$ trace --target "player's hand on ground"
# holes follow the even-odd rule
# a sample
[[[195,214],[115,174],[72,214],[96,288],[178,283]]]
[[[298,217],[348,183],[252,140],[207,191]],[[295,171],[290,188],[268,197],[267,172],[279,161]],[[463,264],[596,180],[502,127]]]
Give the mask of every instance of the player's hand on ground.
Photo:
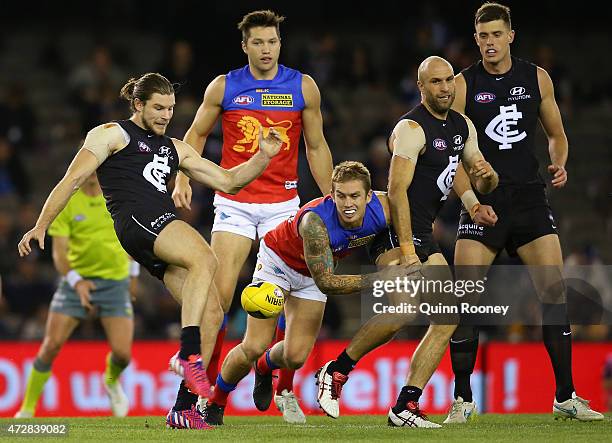
[[[77,282],[74,286],[75,290],[79,296],[81,304],[86,310],[89,313],[93,312],[94,307],[91,303],[91,291],[95,290],[95,284],[90,280],[82,279]]]
[[[560,188],[566,185],[567,179],[567,172],[564,166],[556,165],[548,165],[548,172],[552,175],[552,179],[551,184],[556,188]]]
[[[470,169],[469,174],[474,177],[486,179],[492,178],[495,173],[490,163],[483,159],[478,159]]]
[[[191,210],[190,204],[192,197],[192,189],[190,185],[188,177],[180,173],[176,176],[174,189],[172,193],[172,198],[176,207],[179,208],[185,208]]]
[[[489,205],[478,205],[475,211],[472,215],[473,222],[479,225],[484,226],[495,226],[498,218],[492,207]]]
[[[259,148],[267,157],[271,158],[278,154],[283,143],[280,134],[276,129],[272,128],[269,129],[268,136],[264,138],[263,135],[263,129],[260,125],[258,134],[259,140]]]
[[[44,250],[44,242],[46,230],[42,228],[36,226],[26,233],[18,244],[18,249],[20,257],[26,256],[30,254],[32,249],[31,248],[30,241],[33,240],[37,241],[39,246],[41,250]]]

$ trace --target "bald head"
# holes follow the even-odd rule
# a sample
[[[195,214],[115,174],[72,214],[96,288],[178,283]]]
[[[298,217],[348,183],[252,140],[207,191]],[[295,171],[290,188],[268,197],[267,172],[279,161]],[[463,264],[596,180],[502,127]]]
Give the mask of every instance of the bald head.
[[[428,109],[440,118],[445,118],[455,98],[455,82],[453,69],[449,62],[442,58],[437,56],[432,56],[425,59],[420,65],[418,69],[418,86],[422,97],[421,101]]]
[[[437,56],[431,56],[423,60],[418,69],[418,81],[424,82],[428,80],[431,76],[433,72],[441,72],[445,70],[450,70],[451,74],[453,73],[453,69],[451,65],[448,61],[441,57]]]

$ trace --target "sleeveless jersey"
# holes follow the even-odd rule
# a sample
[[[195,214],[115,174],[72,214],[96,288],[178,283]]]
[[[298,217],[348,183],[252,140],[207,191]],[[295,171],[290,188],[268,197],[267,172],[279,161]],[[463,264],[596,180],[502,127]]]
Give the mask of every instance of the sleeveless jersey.
[[[371,201],[367,204],[363,222],[361,227],[350,229],[344,228],[340,222],[335,203],[330,195],[313,200],[302,207],[294,216],[278,225],[275,229],[266,234],[264,241],[268,247],[274,251],[286,264],[296,271],[306,276],[312,276],[305,262],[303,240],[299,233],[299,224],[303,215],[311,211],[316,213],[321,218],[327,229],[333,256],[339,259],[351,253],[353,249],[365,245],[378,233],[382,231],[387,227],[387,223],[382,205],[377,196],[373,194]]]
[[[487,161],[489,161],[500,177],[500,185],[544,184],[538,170],[539,166],[535,154],[535,139],[541,99],[537,76],[537,66],[512,56],[512,67],[507,73],[500,75],[489,74],[484,68],[481,61],[467,68],[462,73],[467,84],[465,113],[473,122],[477,130],[480,149]]]
[[[273,80],[256,80],[252,75],[248,66],[232,71],[226,75],[224,97],[222,103],[223,112],[222,117],[223,143],[221,164],[223,168],[229,169],[246,161],[258,151],[258,129],[263,126],[263,136],[267,136],[270,128],[277,129],[283,141],[280,153],[272,159],[265,172],[235,195],[218,192],[223,197],[240,202],[253,203],[273,203],[287,201],[297,196],[297,173],[298,151],[302,125],[301,113],[305,106],[302,90],[302,73],[279,64],[277,74]]]
[[[128,145],[116,153],[108,157],[97,169],[98,178],[106,201],[107,207],[116,224],[134,212],[149,211],[153,208],[164,209],[168,212],[175,212],[175,207],[167,188],[167,184],[172,176],[178,169],[179,157],[172,140],[166,136],[159,136],[143,129],[130,120],[116,121],[127,133],[130,138]]]
[[[456,171],[463,153],[464,147],[469,134],[467,122],[461,114],[451,109],[448,113],[446,120],[441,120],[433,116],[424,105],[420,104],[399,119],[410,119],[418,123],[424,131],[426,143],[424,153],[418,156],[413,179],[408,189],[408,195],[413,233],[421,234],[431,232],[433,222],[452,188]]]

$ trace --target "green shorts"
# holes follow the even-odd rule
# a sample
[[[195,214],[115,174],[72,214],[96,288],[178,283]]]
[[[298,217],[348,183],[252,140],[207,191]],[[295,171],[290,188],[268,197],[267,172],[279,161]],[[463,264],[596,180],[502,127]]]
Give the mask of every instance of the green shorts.
[[[91,292],[91,304],[95,306],[98,317],[133,317],[133,310],[128,289],[129,279],[119,280],[110,280],[95,278],[90,279],[94,284],[96,289]],[[51,311],[67,315],[75,318],[82,319],[86,317],[87,313],[85,309],[81,304],[79,296],[64,278],[60,282],[59,286],[52,299],[50,307]]]

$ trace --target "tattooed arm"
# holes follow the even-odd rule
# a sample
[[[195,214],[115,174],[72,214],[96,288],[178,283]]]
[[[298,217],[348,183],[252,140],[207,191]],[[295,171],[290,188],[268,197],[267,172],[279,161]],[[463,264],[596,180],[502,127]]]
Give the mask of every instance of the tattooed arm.
[[[334,260],[330,246],[330,242],[327,229],[320,217],[315,213],[309,212],[300,220],[299,233],[303,239],[305,260],[309,270],[318,288],[324,293],[328,295],[347,294],[359,292],[364,282],[364,277],[360,275],[334,275]]]

